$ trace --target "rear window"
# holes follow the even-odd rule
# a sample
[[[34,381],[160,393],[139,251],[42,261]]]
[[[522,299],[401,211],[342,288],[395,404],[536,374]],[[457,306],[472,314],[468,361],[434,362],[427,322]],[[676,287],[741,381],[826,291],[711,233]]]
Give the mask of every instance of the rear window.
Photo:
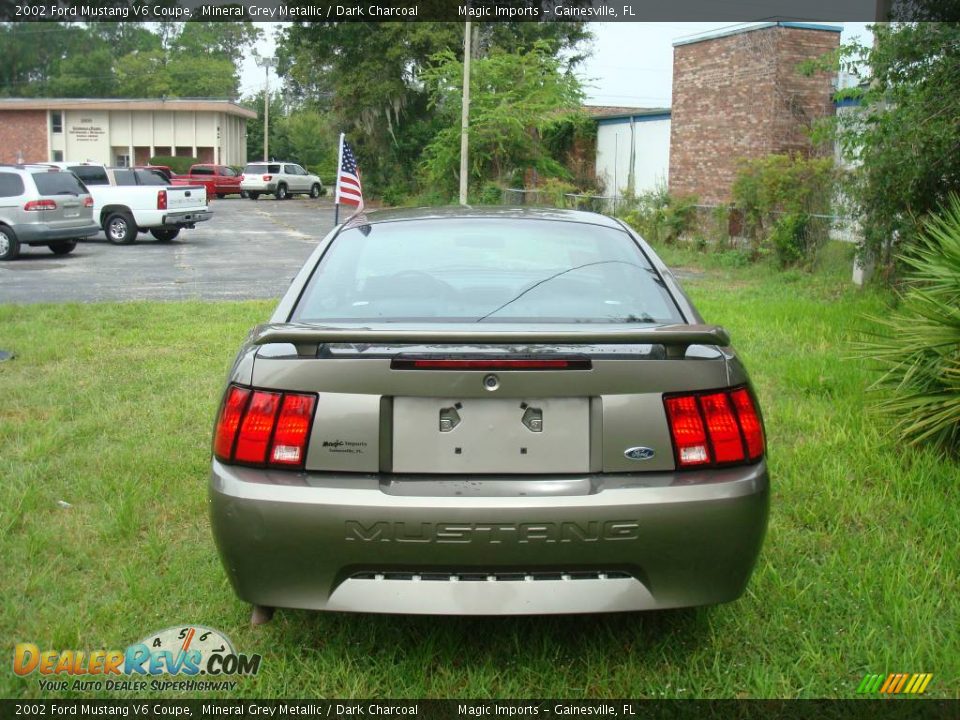
[[[214,175],[214,169],[210,167],[195,166],[191,169],[190,174],[195,175]]]
[[[24,194],[24,186],[22,178],[17,173],[0,173],[0,197],[14,197]]]
[[[322,258],[294,314],[295,321],[365,321],[533,322],[664,323],[683,322],[680,313],[656,272],[630,236],[622,230],[587,224],[548,220],[471,218],[463,219],[389,222],[344,230]]]
[[[72,172],[78,176],[86,185],[109,185],[109,180],[104,168],[96,166],[87,166],[80,165],[67,168]]]
[[[34,182],[40,195],[59,195],[63,194],[78,195],[88,193],[87,187],[71,172],[38,172],[32,174]]]
[[[280,164],[248,164],[244,170],[244,174],[280,173]]]

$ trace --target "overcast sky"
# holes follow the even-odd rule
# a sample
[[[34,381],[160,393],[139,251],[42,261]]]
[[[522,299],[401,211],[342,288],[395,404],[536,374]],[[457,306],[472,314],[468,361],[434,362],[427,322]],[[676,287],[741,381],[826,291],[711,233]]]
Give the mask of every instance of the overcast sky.
[[[679,39],[732,26],[727,23],[645,23],[620,22],[616,23],[590,23],[594,35],[592,56],[583,64],[580,74],[584,81],[588,105],[616,105],[640,107],[668,107],[671,102],[672,68],[672,43]],[[256,94],[264,87],[264,71],[249,57],[242,67],[241,88],[244,95]],[[843,27],[842,42],[856,39],[868,44],[870,37],[866,22],[849,23],[829,23]],[[271,55],[275,47],[274,34],[280,26],[273,23],[255,23],[264,30],[265,39],[259,43],[257,50],[262,55]],[[276,75],[271,74],[271,87],[277,87]]]

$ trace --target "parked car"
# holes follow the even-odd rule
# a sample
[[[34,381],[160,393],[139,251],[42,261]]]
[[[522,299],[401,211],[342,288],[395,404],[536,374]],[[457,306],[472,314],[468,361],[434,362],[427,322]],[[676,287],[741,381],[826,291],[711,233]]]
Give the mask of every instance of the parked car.
[[[169,183],[160,171],[154,169],[110,168],[94,163],[54,162],[47,165],[74,173],[88,186],[94,202],[93,216],[100,224],[110,242],[116,244],[130,244],[136,240],[138,233],[150,232],[158,241],[170,241],[175,239],[183,228],[194,228],[197,223],[209,220],[213,216],[207,205],[205,188],[201,186],[175,186]]]
[[[0,165],[0,261],[12,260],[18,257],[23,246],[47,246],[55,255],[64,255],[74,251],[78,239],[97,234],[99,227],[93,219],[93,200],[84,184],[74,175],[50,171],[48,167],[40,165]]]
[[[650,246],[621,221],[592,213],[552,210],[454,208],[377,212],[351,219],[323,238],[265,324],[255,327],[236,355],[215,424],[209,499],[213,534],[227,575],[239,597],[254,605],[254,621],[266,620],[274,607],[422,614],[537,614],[648,610],[727,602],[743,594],[760,550],[768,516],[769,487],[763,424],[755,393],[724,328],[706,323]]]
[[[255,200],[262,194],[274,194],[279,201],[297,194],[307,194],[313,198],[318,198],[325,192],[319,176],[310,174],[299,165],[293,163],[270,161],[272,162],[251,163],[247,164],[241,177],[240,187],[250,198]]]
[[[171,182],[175,185],[203,185],[206,189],[208,198],[215,197],[222,198],[228,195],[237,194],[246,197],[246,192],[241,189],[241,174],[227,165],[197,164],[191,167],[186,175],[174,175]]]

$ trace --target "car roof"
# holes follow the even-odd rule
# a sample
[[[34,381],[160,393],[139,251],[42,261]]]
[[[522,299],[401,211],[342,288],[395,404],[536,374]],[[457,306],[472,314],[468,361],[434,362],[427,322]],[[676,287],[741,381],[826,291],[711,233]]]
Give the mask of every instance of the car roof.
[[[623,225],[613,218],[601,214],[583,211],[537,207],[497,206],[448,206],[381,210],[356,214],[344,222],[344,229],[374,224],[415,220],[440,220],[473,218],[531,220],[549,220],[596,225],[623,230]]]

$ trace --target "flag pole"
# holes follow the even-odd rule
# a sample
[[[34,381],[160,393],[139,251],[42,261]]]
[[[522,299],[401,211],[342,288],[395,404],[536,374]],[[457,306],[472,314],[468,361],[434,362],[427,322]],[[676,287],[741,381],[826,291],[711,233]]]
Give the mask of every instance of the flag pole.
[[[339,222],[339,217],[340,193],[339,189],[340,181],[340,171],[342,167],[342,159],[345,134],[341,132],[340,135],[338,155],[335,184],[335,208],[334,223],[336,226]]]

